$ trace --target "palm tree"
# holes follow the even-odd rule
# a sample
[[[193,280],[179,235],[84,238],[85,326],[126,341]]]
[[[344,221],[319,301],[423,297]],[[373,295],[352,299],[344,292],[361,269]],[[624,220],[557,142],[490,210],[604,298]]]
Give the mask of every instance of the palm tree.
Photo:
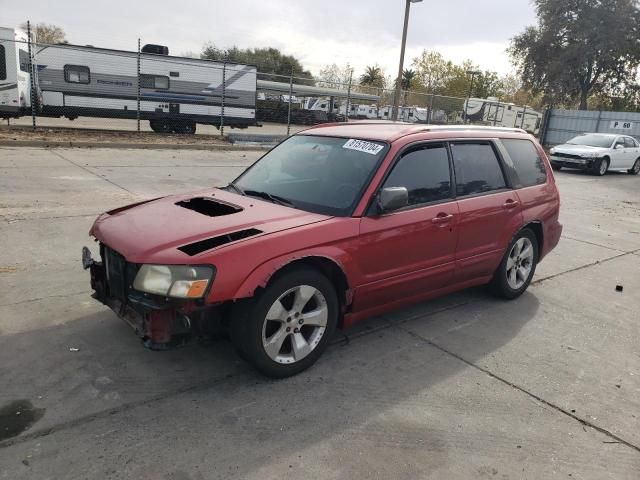
[[[407,102],[407,96],[408,92],[413,85],[416,75],[415,70],[409,69],[404,69],[402,75],[401,85],[404,92],[404,106]]]
[[[379,66],[375,65],[376,66],[366,66],[365,73],[361,75],[360,80],[360,84],[363,85],[381,87],[383,80],[383,78],[381,70]]]

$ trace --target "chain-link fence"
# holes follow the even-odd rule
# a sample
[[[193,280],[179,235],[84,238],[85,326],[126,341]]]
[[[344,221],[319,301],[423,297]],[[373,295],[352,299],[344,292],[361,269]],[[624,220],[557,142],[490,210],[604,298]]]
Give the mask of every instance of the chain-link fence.
[[[265,137],[280,138],[313,124],[370,119],[388,120],[394,118],[394,90],[359,84],[352,76],[348,82],[333,82],[257,71],[255,66],[169,55],[165,46],[138,44],[130,51],[75,45],[38,43],[28,31],[0,29],[0,117],[6,119],[6,129],[29,131],[44,129],[56,131],[128,132],[144,135],[205,135],[219,140],[220,135],[259,139]],[[401,90],[396,118],[403,122],[430,124],[463,124],[468,123],[523,128],[533,133],[538,132],[542,115],[530,108],[500,102],[496,99],[480,99],[446,96],[411,90]]]

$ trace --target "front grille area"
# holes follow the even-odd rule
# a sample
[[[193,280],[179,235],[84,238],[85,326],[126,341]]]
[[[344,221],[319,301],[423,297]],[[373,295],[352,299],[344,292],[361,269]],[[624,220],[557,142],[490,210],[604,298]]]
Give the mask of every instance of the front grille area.
[[[133,281],[137,272],[137,265],[126,262],[123,256],[114,250],[103,244],[101,246],[101,254],[104,264],[107,287],[107,295],[120,301],[126,303],[129,287]]]
[[[579,155],[570,154],[564,153],[556,153],[552,156],[563,158],[576,159],[580,159],[581,161],[582,157]]]

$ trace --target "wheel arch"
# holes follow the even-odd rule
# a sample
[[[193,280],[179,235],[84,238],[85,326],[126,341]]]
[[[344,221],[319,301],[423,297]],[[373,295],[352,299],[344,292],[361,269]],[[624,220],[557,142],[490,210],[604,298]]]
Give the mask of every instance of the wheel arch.
[[[342,261],[335,257],[319,253],[308,253],[269,261],[256,269],[247,277],[234,296],[234,300],[253,297],[268,285],[274,279],[296,267],[307,266],[318,270],[330,280],[335,287],[342,310],[346,310],[351,305],[353,293],[345,267]]]
[[[536,237],[538,245],[538,252],[542,252],[544,243],[544,231],[542,223],[540,220],[532,220],[523,226],[516,234],[524,229],[528,229],[532,231]],[[538,256],[538,262],[540,257]]]

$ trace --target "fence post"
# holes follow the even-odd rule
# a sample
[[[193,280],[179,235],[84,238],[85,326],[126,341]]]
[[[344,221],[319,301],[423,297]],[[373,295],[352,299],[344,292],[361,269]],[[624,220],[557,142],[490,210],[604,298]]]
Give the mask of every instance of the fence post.
[[[601,121],[602,114],[602,110],[599,110],[598,115],[595,131],[594,133],[599,133],[599,129]]]
[[[521,123],[520,128],[523,129],[526,115],[527,110],[527,106],[525,104],[524,108]]]
[[[292,100],[291,100],[293,88],[293,67],[291,70],[289,86],[288,106],[287,125],[287,138],[290,134],[291,118],[291,106]],[[330,96],[330,101],[331,103],[332,99]]]
[[[427,112],[427,123],[429,123],[430,124],[432,120],[432,116],[434,100],[434,95],[433,93],[430,95],[430,99]]]
[[[227,61],[226,57],[223,64],[222,81],[222,91],[221,104],[220,127],[220,135],[224,137],[224,116],[225,104],[226,82],[226,65]]]
[[[140,81],[141,61],[140,43],[141,44],[140,38],[138,38],[137,47],[137,92],[136,96],[137,104],[136,112],[137,128],[137,132],[140,133],[140,115],[141,103],[140,99],[141,89]]]
[[[543,122],[540,131],[540,135],[539,140],[542,146],[546,146],[546,139],[548,128],[552,114],[552,110],[551,106],[548,106],[543,116]]]
[[[351,69],[350,72],[349,82],[348,87],[347,98],[345,114],[345,122],[349,122],[349,114],[351,95],[352,79],[353,69]]]
[[[33,61],[32,38],[31,34],[30,21],[27,21],[28,50],[29,61],[30,83],[30,101],[31,105],[32,127],[35,132],[36,129],[36,89],[34,68]]]

